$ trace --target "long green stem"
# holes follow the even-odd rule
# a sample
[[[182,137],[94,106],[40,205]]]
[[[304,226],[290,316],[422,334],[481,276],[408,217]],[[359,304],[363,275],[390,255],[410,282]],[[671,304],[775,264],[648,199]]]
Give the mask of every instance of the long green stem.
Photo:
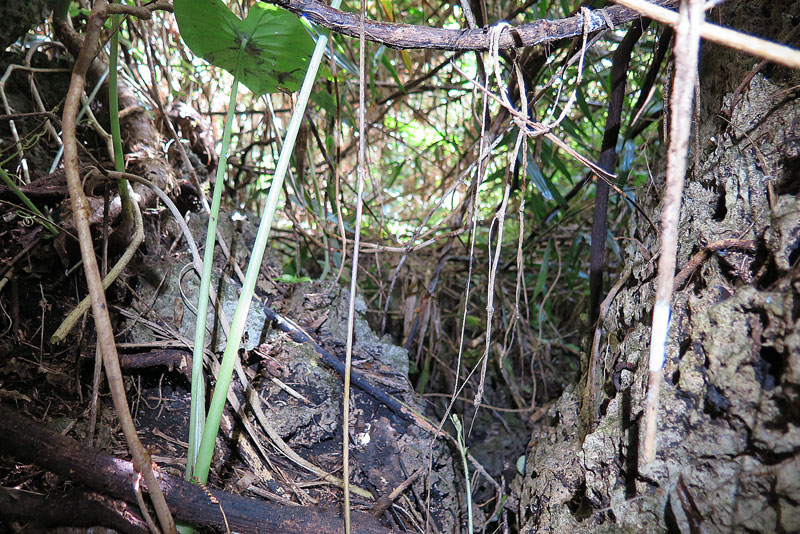
[[[473,534],[473,512],[471,492],[471,485],[469,475],[469,471],[467,455],[467,449],[464,438],[463,429],[460,420],[457,415],[453,414],[451,420],[456,430],[457,447],[461,456],[465,479],[467,508],[468,524],[468,533]]]
[[[232,321],[229,335],[220,368],[208,415],[195,465],[194,476],[204,484],[207,480],[210,464],[228,389],[230,385],[234,364],[253,294],[283,183],[291,158],[298,130],[303,118],[307,104],[327,42],[327,35],[320,35],[318,39],[288,128],[253,248],[240,297]],[[334,0],[332,7],[338,7],[341,0]]]
[[[234,114],[238,91],[238,77],[235,77],[231,89],[230,99],[224,127],[220,159],[218,164],[206,237],[203,262],[203,269],[199,288],[193,352],[190,415],[190,431],[186,475],[187,480],[196,475],[194,471],[203,434],[205,418],[205,392],[203,372],[203,364],[205,337],[214,249],[222,193]],[[203,477],[200,481],[205,482],[207,478]]]
[[[110,43],[109,70],[109,102],[110,124],[114,153],[113,155],[116,171],[125,172],[119,119],[118,84],[117,66],[119,43],[120,15],[111,15],[113,32]],[[127,180],[119,179],[118,187],[121,203],[124,224],[133,223],[133,214]]]

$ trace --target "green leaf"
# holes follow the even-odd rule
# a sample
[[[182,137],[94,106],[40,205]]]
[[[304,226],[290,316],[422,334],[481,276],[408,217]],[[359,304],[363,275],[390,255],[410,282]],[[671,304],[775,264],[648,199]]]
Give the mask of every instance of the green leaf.
[[[594,115],[585,97],[585,93],[583,87],[578,87],[576,92],[577,96],[577,101],[578,105],[585,117],[589,122],[592,126],[595,131],[599,133],[603,133],[602,132],[595,122]]]
[[[551,248],[552,240],[548,240],[541,266],[534,291],[534,299],[538,298],[538,295],[544,293],[545,286],[547,279],[547,275],[549,268]]]
[[[580,140],[585,138],[585,135],[582,129],[576,124],[574,120],[569,117],[565,117],[560,126],[571,136],[576,139]]]
[[[531,205],[531,207],[535,215],[535,220],[540,223],[543,222],[548,212],[548,206],[538,189],[533,191],[531,195],[526,198],[526,202]]]
[[[472,328],[477,328],[481,326],[483,324],[481,319],[475,316],[470,315],[466,315],[466,323],[467,327]]]
[[[545,167],[551,165],[557,169],[566,179],[572,182],[571,174],[564,163],[560,158],[556,149],[551,141],[545,139],[543,149],[541,152],[541,156],[542,162]]]
[[[222,0],[174,0],[174,9],[183,40],[194,53],[214,65],[229,71],[257,95],[277,90],[296,91],[300,86],[314,43],[299,19],[282,9],[272,5],[257,3],[251,6],[245,20],[240,19],[230,11]]]
[[[554,200],[560,205],[565,205],[565,201],[558,188],[553,182],[551,178],[545,177],[537,163],[533,149],[529,144],[529,152],[527,162],[527,174],[531,181],[540,192],[545,199],[550,201]],[[542,158],[544,162],[545,153],[543,151]]]
[[[547,183],[547,180],[542,173],[534,157],[530,153],[527,160],[527,169],[526,169],[528,177],[546,200],[553,200],[554,198]]]
[[[405,87],[400,78],[395,68],[388,57],[385,54],[381,56],[381,62],[388,71],[403,93],[407,94]]]
[[[281,277],[276,277],[275,280],[278,281],[289,284],[294,284],[310,282],[312,279],[306,276],[299,277],[291,274],[285,273],[280,276]]]

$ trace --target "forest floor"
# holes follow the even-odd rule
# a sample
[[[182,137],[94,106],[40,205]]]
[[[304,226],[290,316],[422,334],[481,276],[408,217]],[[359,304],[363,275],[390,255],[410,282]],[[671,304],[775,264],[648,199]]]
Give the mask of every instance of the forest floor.
[[[59,465],[59,448],[93,449],[121,459],[130,457],[103,377],[95,386],[98,358],[92,314],[79,314],[72,330],[52,336],[87,293],[63,170],[47,172],[60,146],[46,134],[34,138],[30,132],[44,132],[48,116],[58,126],[58,117],[46,114],[16,119],[24,136],[30,183],[20,189],[36,206],[51,213],[61,233],[53,238],[39,221],[20,206],[20,195],[0,185],[0,355],[0,403],[26,419],[20,425],[44,424],[46,428],[17,436],[8,418],[5,449],[25,449],[24,439],[42,431],[36,459],[0,456],[0,487],[15,489],[1,498],[43,497],[50,507],[74,494],[74,471],[100,469],[91,465]],[[342,377],[334,368],[344,358],[348,297],[341,285],[327,281],[288,283],[281,281],[281,258],[270,252],[262,267],[240,355],[241,364],[229,400],[258,408],[249,411],[226,410],[208,487],[304,510],[341,508],[342,493],[329,476],[341,477]],[[358,297],[353,369],[355,388],[351,402],[352,482],[356,489],[352,506],[364,528],[424,529],[427,522],[441,532],[461,531],[466,507],[462,462],[449,425],[445,434],[438,431],[447,396],[418,397],[410,384],[408,351],[393,344],[391,333],[379,338],[367,322],[366,303]],[[116,335],[130,406],[139,435],[163,473],[182,478],[185,467],[191,375],[191,340],[194,332],[197,277],[184,268],[191,260],[183,231],[163,204],[152,203],[143,213],[145,238],[131,263],[106,292]],[[492,386],[491,369],[483,409],[468,429],[469,467],[478,525],[498,523],[506,497],[506,486],[517,474],[532,424],[544,414],[543,409],[521,413],[493,409],[491,404],[507,404],[507,392]],[[240,282],[235,271],[245,270],[255,231],[251,221],[235,222],[225,213],[218,234],[230,244],[231,254],[217,253],[214,285],[222,315],[231,318]],[[96,252],[111,267],[128,245],[130,233],[117,218],[102,216],[118,196],[100,185],[89,192]],[[207,222],[190,187],[181,181],[170,194],[187,219],[195,242],[203,243]],[[80,514],[84,522],[96,516],[86,503],[103,495],[102,487],[88,487],[92,495],[65,516],[55,513],[48,525],[70,524]],[[105,149],[93,129],[82,123],[77,134],[86,150],[81,163],[89,166]],[[207,349],[207,367],[213,370],[225,339],[223,326],[211,315],[207,325],[212,340]],[[27,97],[23,76],[5,87],[18,109]],[[7,119],[0,124],[0,147],[16,147]],[[67,80],[61,71],[50,78],[51,101]],[[339,525],[324,524],[334,516],[320,516],[313,530],[339,532]],[[278,316],[300,327],[293,331],[280,330]],[[48,429],[76,442],[48,441]],[[383,528],[370,519],[368,511],[382,518]],[[396,490],[399,497],[393,504],[384,500]],[[446,391],[446,387],[428,384],[428,391]],[[24,526],[24,513],[11,525]],[[217,516],[206,524],[221,527]],[[247,531],[249,517],[239,525]]]

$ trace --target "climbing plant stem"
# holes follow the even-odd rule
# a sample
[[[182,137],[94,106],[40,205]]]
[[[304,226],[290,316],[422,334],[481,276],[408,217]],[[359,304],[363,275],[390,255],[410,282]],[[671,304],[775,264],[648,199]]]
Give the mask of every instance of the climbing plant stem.
[[[121,137],[119,114],[118,83],[118,75],[117,70],[119,43],[120,15],[116,14],[111,16],[113,32],[110,43],[109,62],[109,109],[110,127],[114,152],[113,156],[116,172],[125,172],[125,168]],[[130,195],[128,188],[128,181],[120,178],[118,185],[124,224],[131,224],[133,220],[133,214]]]

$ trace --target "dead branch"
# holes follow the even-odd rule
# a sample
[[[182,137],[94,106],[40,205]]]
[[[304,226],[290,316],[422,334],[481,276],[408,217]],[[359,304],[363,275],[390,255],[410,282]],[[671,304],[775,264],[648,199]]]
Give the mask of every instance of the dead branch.
[[[467,29],[453,29],[381,22],[365,20],[365,39],[396,48],[437,49],[446,50],[488,50],[490,37],[487,28]],[[599,10],[595,10],[584,24],[583,14],[558,20],[541,20],[511,28],[501,33],[499,44],[500,49],[541,45],[582,34],[585,26],[592,32],[608,27],[609,21],[614,27],[641,17],[637,12],[621,6],[612,6]],[[314,0],[269,0],[270,2],[331,30],[353,37],[359,37],[359,18],[356,14],[339,11]],[[659,5],[665,7],[674,7],[678,0],[660,0]]]
[[[332,533],[341,531],[342,521],[340,514],[332,510],[315,507],[289,507],[214,490],[208,490],[220,504],[213,503],[202,487],[158,471],[156,477],[170,509],[177,518],[195,525],[224,529],[225,525],[220,508],[224,511],[231,530],[243,533]],[[130,503],[136,502],[132,481],[135,474],[132,463],[112,457],[94,449],[84,447],[74,440],[58,433],[4,406],[0,406],[0,451],[21,461],[34,463],[43,468],[81,483],[102,493]],[[355,531],[361,534],[389,534],[391,530],[381,527],[369,514],[353,512],[352,517]]]

